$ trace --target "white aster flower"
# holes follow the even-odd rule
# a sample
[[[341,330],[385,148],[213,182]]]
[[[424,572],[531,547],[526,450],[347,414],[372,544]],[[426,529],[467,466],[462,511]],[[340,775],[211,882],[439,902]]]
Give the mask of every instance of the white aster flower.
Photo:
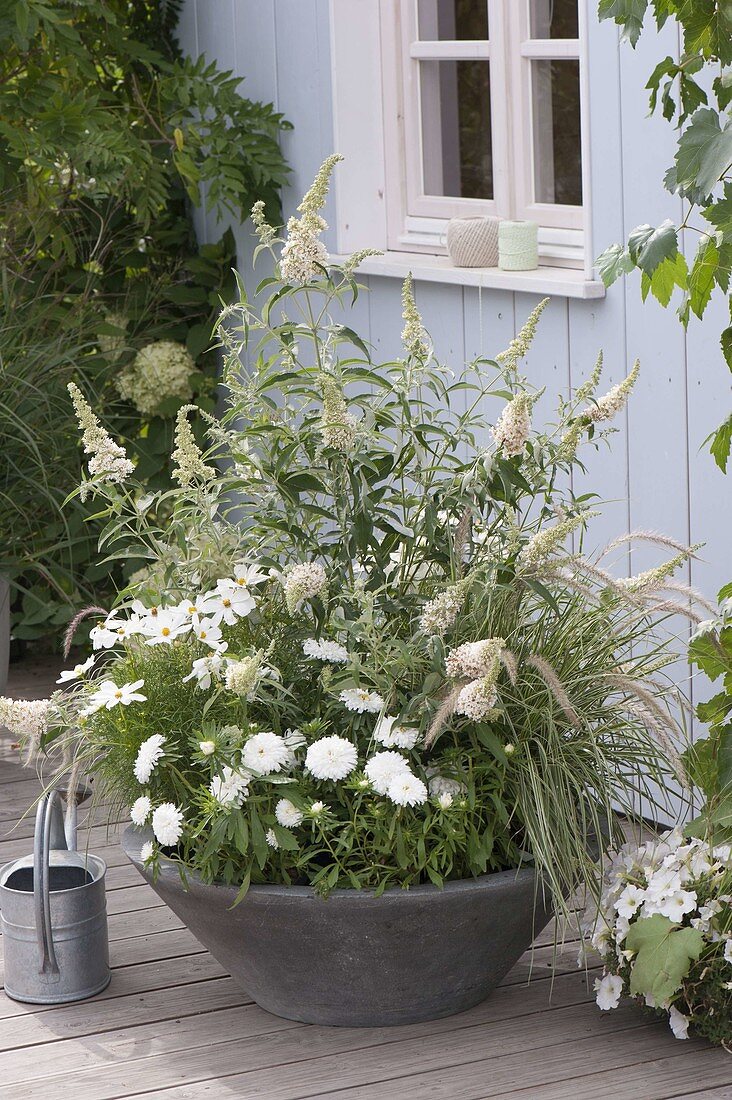
[[[437,801],[441,809],[446,810],[452,806],[454,801],[454,796],[446,791],[437,796]]]
[[[134,774],[139,783],[143,785],[148,783],[150,777],[158,762],[164,754],[165,735],[153,734],[143,742],[140,746],[134,767]]]
[[[61,672],[59,677],[55,683],[60,684],[74,681],[83,677],[93,666],[95,659],[92,654],[85,662],[77,664],[70,670],[65,670]]]
[[[183,812],[171,802],[161,804],[155,809],[152,816],[152,829],[157,840],[163,847],[171,847],[177,844],[182,834]]]
[[[357,750],[353,743],[346,739],[335,735],[330,735],[312,743],[308,748],[305,759],[305,767],[317,780],[342,780],[353,771],[357,763]]]
[[[302,823],[304,815],[290,800],[283,798],[277,802],[275,810],[275,816],[279,824],[287,828],[297,827]]]
[[[306,656],[331,663],[344,663],[348,661],[349,655],[345,647],[334,641],[323,640],[319,641],[313,638],[308,638],[303,644],[303,651]]]
[[[397,725],[397,719],[393,717],[385,717],[376,723],[373,736],[377,742],[387,748],[397,747],[404,749],[412,749],[419,739],[419,730],[413,727]]]
[[[147,796],[140,796],[133,804],[130,810],[130,817],[133,824],[140,827],[145,825],[150,815],[152,808],[151,799]]]
[[[603,1011],[614,1009],[618,1007],[623,988],[623,982],[621,976],[610,974],[606,974],[600,979],[595,978],[594,987],[596,994],[596,1002],[599,1008]]]
[[[399,753],[394,751],[384,751],[375,753],[367,762],[364,769],[365,774],[375,792],[383,795],[387,794],[390,783],[395,778],[406,773],[408,775],[412,774],[407,760]]]
[[[183,680],[184,683],[196,678],[198,689],[207,690],[211,687],[213,680],[220,679],[224,666],[225,660],[221,652],[215,651],[211,654],[193,661],[191,671]]]
[[[214,755],[216,748],[215,742],[210,740],[199,741],[199,751],[205,756]]]
[[[373,713],[378,713],[384,707],[384,701],[378,693],[359,688],[345,689],[340,693],[339,698],[349,711],[362,713],[366,712]]]
[[[323,801],[317,800],[312,803],[310,807],[310,813],[315,816],[319,816],[325,809],[325,805]]]
[[[140,860],[143,864],[146,864],[152,860],[154,855],[154,846],[152,841],[145,841],[141,847],[139,856]]]
[[[245,768],[258,775],[267,775],[275,772],[279,772],[289,759],[289,750],[284,738],[270,731],[263,731],[253,735],[246,741],[242,753],[242,761]]]
[[[672,1005],[669,1010],[669,1025],[676,1039],[684,1040],[688,1038],[688,1030],[690,1018],[683,1014]]]
[[[271,828],[267,830],[265,835],[265,839],[268,846],[275,850],[279,849],[280,846],[273,829]]]
[[[408,771],[400,772],[391,779],[386,790],[386,794],[397,806],[414,806],[426,802],[428,794],[426,785],[417,777]]]
[[[249,776],[235,770],[225,765],[221,776],[215,776],[212,780],[209,788],[212,795],[222,806],[240,806],[248,795],[249,791]]]

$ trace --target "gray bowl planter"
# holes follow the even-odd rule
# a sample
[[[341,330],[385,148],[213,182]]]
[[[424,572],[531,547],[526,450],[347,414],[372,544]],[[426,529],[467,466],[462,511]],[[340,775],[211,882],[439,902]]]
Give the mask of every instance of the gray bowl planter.
[[[128,827],[121,840],[126,855],[158,894],[247,993],[265,1010],[286,1018],[317,1024],[355,1027],[396,1025],[431,1020],[467,1010],[487,997],[547,923],[551,912],[542,902],[533,870],[509,871],[446,884],[442,890],[430,885],[388,891],[376,899],[370,891],[336,890],[324,900],[308,886],[254,885],[237,908],[231,908],[237,893],[236,887],[205,884],[189,870],[187,891],[173,862],[163,859],[156,883],[139,859],[141,843],[153,837],[149,831]]]

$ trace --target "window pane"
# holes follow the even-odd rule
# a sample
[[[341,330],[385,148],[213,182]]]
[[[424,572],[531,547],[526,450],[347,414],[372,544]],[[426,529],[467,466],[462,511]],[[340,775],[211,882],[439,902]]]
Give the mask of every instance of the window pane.
[[[486,199],[493,199],[493,180],[489,62],[477,60],[424,61],[420,63],[420,84],[422,119],[424,193],[430,195]]]
[[[578,18],[578,5],[577,0],[530,0],[531,37],[537,39],[543,38],[560,39],[574,39],[579,37]]]
[[[488,40],[488,19],[487,0],[418,0],[418,23],[420,39],[429,41],[442,40]]]
[[[532,62],[532,78],[535,198],[537,202],[576,205],[582,205],[579,63],[575,60],[541,60]]]

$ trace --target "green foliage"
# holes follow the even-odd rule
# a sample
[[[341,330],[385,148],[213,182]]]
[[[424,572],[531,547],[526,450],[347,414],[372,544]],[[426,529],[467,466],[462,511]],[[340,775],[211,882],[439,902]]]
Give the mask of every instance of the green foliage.
[[[693,962],[699,958],[704,946],[704,938],[701,932],[689,927],[682,928],[667,918],[658,913],[632,924],[625,941],[628,950],[638,952],[633,964],[630,991],[633,995],[651,996],[659,1005],[669,1000],[677,993]]]
[[[664,308],[668,306],[677,288],[680,292],[679,319],[687,326],[690,312],[702,319],[715,289],[728,296],[732,263],[732,121],[729,110],[732,99],[732,7],[725,0],[599,0],[599,18],[615,20],[633,47],[641,34],[645,13],[652,9],[659,29],[670,17],[677,20],[683,33],[684,49],[678,62],[667,56],[655,68],[648,81],[651,112],[661,108],[663,116],[679,130],[676,156],[663,181],[667,189],[689,201],[689,211],[680,227],[668,221],[657,227],[641,225],[631,233],[626,246],[612,244],[596,261],[606,286],[637,268],[642,272],[641,289],[644,300],[650,292]],[[730,449],[730,420],[718,429],[711,441],[711,454],[724,472]],[[679,249],[678,232],[681,228],[701,234],[695,255],[689,264]],[[720,339],[726,365],[732,369],[732,328],[726,328]],[[699,216],[709,225],[694,223]]]
[[[103,411],[113,433],[126,441],[137,458],[139,477],[152,489],[169,484],[172,420],[182,399],[162,394],[157,416],[144,416],[117,390],[116,379],[141,349],[160,339],[182,343],[195,361],[188,394],[203,410],[213,410],[216,367],[210,332],[220,306],[233,292],[234,240],[228,230],[217,244],[197,246],[189,208],[202,202],[217,215],[227,211],[243,222],[256,196],[275,214],[286,167],[276,139],[287,123],[269,106],[242,97],[239,80],[202,58],[183,58],[174,37],[180,3],[148,0],[130,5],[122,0],[77,0],[51,4],[36,0],[0,3],[0,358],[3,388],[0,427],[4,460],[0,469],[0,571],[11,576],[16,587],[14,636],[30,640],[54,636],[80,599],[108,601],[125,579],[119,565],[114,573],[94,560],[99,526],[77,502],[63,515],[60,506],[74,485],[79,452],[65,383],[75,377]]]

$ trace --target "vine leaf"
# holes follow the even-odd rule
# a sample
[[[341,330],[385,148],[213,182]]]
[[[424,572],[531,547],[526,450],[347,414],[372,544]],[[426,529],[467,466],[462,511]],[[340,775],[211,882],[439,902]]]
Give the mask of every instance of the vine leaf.
[[[675,160],[675,189],[682,192],[688,190],[705,196],[709,196],[732,162],[732,120],[728,121],[722,129],[717,112],[709,108],[701,108],[695,112],[687,128],[681,135]]]
[[[704,937],[699,930],[688,927],[682,928],[661,914],[655,914],[646,918],[642,918],[630,927],[625,941],[626,949],[637,952],[633,965],[630,986],[631,995],[650,995],[658,1005],[668,1002],[679,989],[693,962],[699,958],[704,946]]]

